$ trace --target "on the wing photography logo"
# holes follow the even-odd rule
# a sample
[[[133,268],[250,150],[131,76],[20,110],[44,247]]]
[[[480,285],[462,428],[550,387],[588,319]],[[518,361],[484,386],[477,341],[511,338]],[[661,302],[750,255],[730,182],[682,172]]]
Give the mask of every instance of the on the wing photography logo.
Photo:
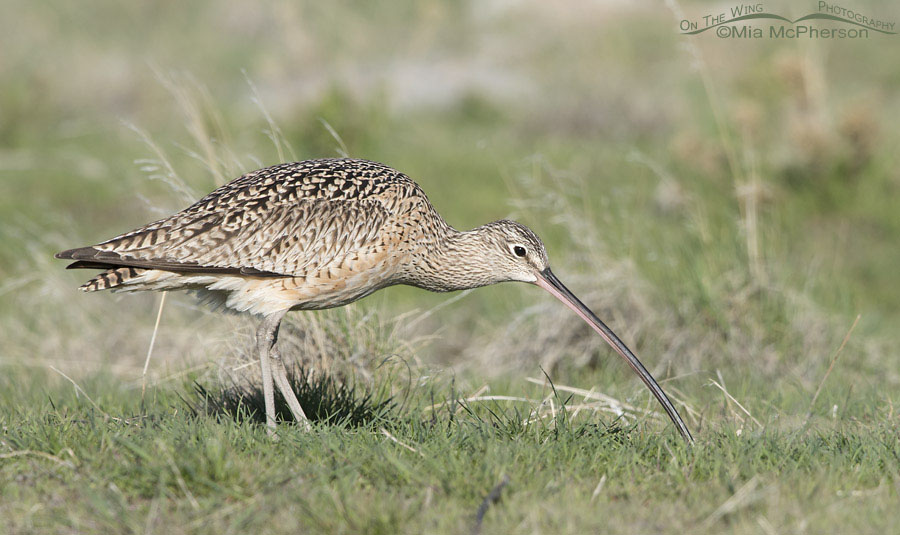
[[[698,35],[713,29],[718,38],[751,39],[868,39],[874,35],[896,35],[895,22],[886,20],[865,12],[824,1],[819,1],[815,12],[793,19],[781,15],[766,11],[764,4],[740,4],[732,7],[726,12],[707,14],[696,20],[682,19],[679,25],[683,35]],[[761,26],[752,24],[758,21],[773,21]]]

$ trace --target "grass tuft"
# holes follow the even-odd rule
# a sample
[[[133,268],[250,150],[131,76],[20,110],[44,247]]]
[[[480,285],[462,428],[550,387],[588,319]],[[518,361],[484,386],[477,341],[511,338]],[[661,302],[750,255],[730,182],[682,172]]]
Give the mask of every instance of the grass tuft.
[[[357,381],[347,382],[338,380],[329,374],[313,372],[298,364],[288,369],[288,380],[310,422],[351,427],[367,427],[393,419],[398,410],[394,397],[385,397],[384,390],[374,386],[361,386]],[[263,391],[260,383],[235,383],[224,388],[209,388],[198,382],[194,382],[194,391],[198,401],[185,400],[194,415],[205,414],[228,417],[240,422],[265,423],[265,408]],[[276,419],[285,423],[294,423],[294,419],[283,396],[276,389],[275,400]]]

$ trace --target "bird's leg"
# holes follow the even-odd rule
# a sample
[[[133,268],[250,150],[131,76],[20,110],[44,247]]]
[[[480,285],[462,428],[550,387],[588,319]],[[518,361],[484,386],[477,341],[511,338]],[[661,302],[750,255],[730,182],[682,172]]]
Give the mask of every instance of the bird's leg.
[[[263,369],[264,396],[266,401],[267,423],[270,429],[274,429],[275,424],[273,380],[284,398],[297,424],[302,426],[306,431],[312,428],[289,382],[285,366],[276,345],[280,324],[286,312],[284,311],[279,313],[266,317],[261,327],[257,339],[265,341],[265,347],[260,349],[261,357],[261,365]],[[268,379],[265,377],[268,372]]]
[[[273,346],[276,332],[284,313],[265,317],[257,331],[257,345],[260,361],[266,417],[267,433],[274,438],[276,423],[275,414],[274,395],[273,372],[269,356],[270,350]]]
[[[286,401],[296,423],[301,426],[304,430],[309,431],[311,427],[310,423],[303,410],[292,388],[288,379],[285,365],[277,348],[273,345],[270,352],[273,368],[275,382]]]

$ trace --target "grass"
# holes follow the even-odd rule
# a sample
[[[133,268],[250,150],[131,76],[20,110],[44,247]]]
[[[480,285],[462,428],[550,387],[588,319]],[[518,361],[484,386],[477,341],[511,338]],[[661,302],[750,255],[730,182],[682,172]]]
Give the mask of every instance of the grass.
[[[99,1],[72,9],[10,0],[19,17],[0,20],[5,40],[0,72],[0,491],[1,532],[205,533],[210,532],[527,533],[586,532],[797,533],[897,531],[899,351],[897,164],[897,48],[878,41],[802,43],[679,38],[669,12],[601,4],[548,12],[538,4],[490,8],[425,1],[370,10],[342,2],[251,11],[199,1],[177,15]],[[284,421],[274,442],[259,423],[258,365],[252,356],[253,319],[210,312],[185,295],[169,294],[157,329],[159,295],[77,294],[84,273],[65,272],[53,252],[101,240],[177,209],[239,173],[287,159],[332,156],[341,152],[386,162],[416,178],[446,219],[462,229],[507,216],[526,222],[546,241],[554,271],[635,350],[676,403],[698,444],[687,449],[640,382],[585,324],[535,288],[510,284],[450,296],[392,287],[343,309],[289,314],[279,340],[284,357],[297,364],[296,389],[316,424],[308,435]],[[144,358],[154,335],[153,361],[143,377]],[[693,17],[707,8],[670,4]]]
[[[160,390],[141,409],[139,399],[123,395],[114,382],[103,376],[88,378],[82,386],[102,408],[102,413],[64,384],[30,395],[15,413],[2,419],[5,452],[0,469],[8,531],[164,532],[168,533],[269,531],[382,532],[467,532],[473,529],[478,508],[491,490],[507,477],[509,482],[484,515],[483,532],[690,531],[703,533],[777,531],[829,532],[835,525],[854,525],[860,505],[875,513],[862,531],[889,532],[895,529],[896,475],[900,463],[897,422],[859,412],[860,405],[832,421],[817,421],[812,428],[773,426],[742,431],[711,414],[697,433],[698,443],[689,449],[665,425],[638,421],[606,427],[593,410],[566,419],[529,404],[517,407],[503,402],[456,404],[437,387],[419,391],[401,411],[396,405],[365,423],[316,424],[310,434],[282,422],[277,442],[269,439],[260,423],[188,411],[177,394]],[[431,409],[431,397],[450,402]],[[355,406],[370,406],[370,398],[362,396]],[[544,415],[525,424],[529,411]],[[556,397],[558,412],[564,398]]]
[[[357,385],[338,381],[330,376],[318,377],[314,372],[293,366],[288,372],[288,379],[305,414],[311,422],[352,427],[374,425],[379,421],[384,420],[395,405],[391,398],[380,400],[374,391],[360,393]],[[203,413],[229,417],[239,421],[249,420],[258,424],[265,423],[265,409],[263,392],[260,384],[236,384],[222,391],[213,392],[198,382],[194,389],[199,399],[195,403],[187,402],[195,416]],[[291,423],[295,421],[284,398],[280,394],[275,397],[276,418],[282,422]]]

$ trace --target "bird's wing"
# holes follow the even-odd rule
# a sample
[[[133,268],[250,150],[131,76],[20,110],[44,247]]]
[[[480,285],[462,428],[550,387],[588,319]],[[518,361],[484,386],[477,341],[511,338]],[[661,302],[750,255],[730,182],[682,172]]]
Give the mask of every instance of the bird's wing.
[[[234,273],[263,276],[301,276],[317,268],[323,268],[349,255],[358,255],[378,245],[379,232],[390,216],[389,210],[377,199],[332,200],[328,199],[301,199],[290,203],[249,203],[211,211],[190,209],[94,246],[66,251],[56,256],[77,260],[69,267],[96,267],[100,265],[120,265],[172,271]]]

